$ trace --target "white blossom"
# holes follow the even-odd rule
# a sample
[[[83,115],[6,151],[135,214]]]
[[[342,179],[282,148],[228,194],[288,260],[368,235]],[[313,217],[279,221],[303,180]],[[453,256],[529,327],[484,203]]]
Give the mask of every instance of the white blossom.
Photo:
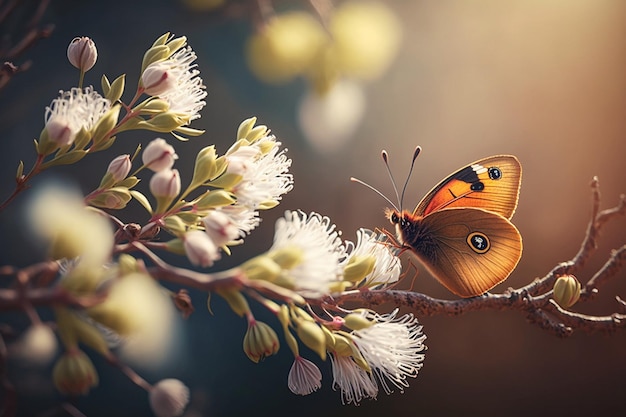
[[[208,235],[204,232],[200,230],[193,230],[186,233],[183,238],[183,243],[186,255],[192,264],[201,266],[202,267],[207,267],[212,265],[214,261],[220,258],[219,249]]]
[[[230,242],[234,241],[240,237],[240,231],[235,223],[223,210],[213,210],[201,220],[205,228],[205,231],[217,246],[223,246]]]
[[[225,154],[229,164],[227,172],[242,175],[241,181],[231,190],[237,198],[237,203],[255,209],[272,207],[280,200],[282,195],[290,191],[293,187],[293,176],[288,172],[292,161],[286,155],[286,149],[279,150],[281,143],[275,140],[275,136],[271,135],[262,138],[250,145],[240,146],[233,151]]]
[[[335,230],[335,226],[328,217],[324,217],[316,213],[306,214],[300,211],[286,211],[284,217],[277,220],[275,228],[274,242],[269,252],[275,251],[287,248],[298,248],[302,254],[301,261],[287,273],[295,291],[310,297],[318,297],[331,293],[334,285],[341,281],[341,273],[346,257],[345,249],[339,237],[339,232]]]
[[[352,403],[358,405],[363,398],[376,398],[378,391],[377,385],[371,374],[370,374],[356,364],[350,356],[345,356],[334,353],[329,354],[331,360],[333,379],[333,390],[339,388],[341,392],[342,404],[348,404]]]
[[[247,235],[260,224],[259,212],[251,208],[237,204],[231,205],[217,208],[215,211],[225,214],[234,227],[238,229],[239,233],[239,237],[243,238]]]
[[[357,232],[357,242],[349,256],[356,256],[360,257],[367,256],[371,256],[375,258],[374,268],[371,273],[366,276],[360,286],[371,288],[382,286],[387,286],[398,281],[401,273],[402,267],[400,259],[396,255],[396,250],[385,243],[384,236],[367,229],[360,228]]]
[[[409,314],[396,318],[398,312],[396,308],[392,313],[380,315],[372,311],[362,312],[366,317],[375,321],[373,325],[363,329],[352,332],[353,340],[364,358],[369,364],[376,379],[382,386],[386,393],[390,393],[394,390],[389,386],[388,380],[402,392],[408,385],[406,377],[416,377],[423,364],[425,347],[423,343],[426,337],[422,332],[422,327],[414,316]]]
[[[298,355],[295,358],[288,376],[288,386],[291,392],[298,395],[308,395],[318,390],[321,386],[321,381],[322,377],[321,372],[317,366],[312,362]]]
[[[77,134],[82,127],[88,130],[94,127],[98,120],[111,108],[111,104],[109,100],[103,97],[90,86],[83,89],[77,88],[73,88],[69,91],[60,91],[59,96],[51,102],[50,106],[46,107],[44,119],[49,138],[51,141],[55,142],[60,146],[72,144]]]
[[[181,49],[165,60],[152,63],[142,73],[142,81],[146,94],[159,97],[169,103],[169,111],[187,118],[189,122],[201,117],[199,112],[207,103],[203,100],[207,95],[205,87],[194,62],[198,58],[190,46]]]
[[[155,172],[161,171],[166,169],[170,169],[178,158],[174,148],[161,138],[156,138],[150,142],[142,152],[142,161],[145,166]]]

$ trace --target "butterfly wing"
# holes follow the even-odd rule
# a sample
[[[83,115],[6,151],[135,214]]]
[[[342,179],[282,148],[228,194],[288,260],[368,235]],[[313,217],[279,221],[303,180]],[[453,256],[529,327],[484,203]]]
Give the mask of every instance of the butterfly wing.
[[[521,181],[521,164],[515,156],[509,155],[490,156],[479,160],[460,169],[439,183],[422,199],[413,212],[417,216],[425,216],[436,211],[446,208],[461,207],[470,207],[481,208],[501,215],[510,219],[516,209]]]
[[[516,227],[505,217],[488,211],[476,208],[451,208],[435,212],[413,223],[413,233],[403,233],[404,244],[412,249],[419,259],[438,280],[452,292],[462,297],[479,296],[506,279],[516,266],[522,254],[522,238]]]

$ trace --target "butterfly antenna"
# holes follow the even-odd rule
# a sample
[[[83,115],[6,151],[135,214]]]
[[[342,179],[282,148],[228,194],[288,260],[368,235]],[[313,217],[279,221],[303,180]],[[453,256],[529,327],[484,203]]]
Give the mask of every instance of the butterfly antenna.
[[[421,151],[421,147],[417,145],[414,151],[409,171],[405,182],[399,199],[400,207],[402,207],[404,196],[415,164],[415,162]],[[395,184],[394,187],[395,189]]]
[[[384,162],[394,190],[398,204],[398,207],[394,204],[391,205],[398,211],[401,211],[402,206],[402,202],[400,198],[396,184],[396,182],[391,171],[389,164],[389,158],[388,154],[386,150],[381,151],[381,156]]]
[[[354,177],[351,177],[350,180],[354,182],[358,183],[368,188],[373,191],[380,196],[387,202],[397,211],[399,211],[398,207],[387,197],[384,194],[374,187],[366,183],[365,182]]]

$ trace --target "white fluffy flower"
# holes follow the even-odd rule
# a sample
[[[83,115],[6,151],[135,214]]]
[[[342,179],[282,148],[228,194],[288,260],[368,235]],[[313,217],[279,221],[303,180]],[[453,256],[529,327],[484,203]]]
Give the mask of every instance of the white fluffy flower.
[[[341,281],[341,271],[346,258],[345,248],[339,237],[339,232],[335,230],[335,226],[328,217],[324,217],[316,213],[306,214],[300,211],[286,211],[284,217],[277,220],[275,228],[274,243],[268,252],[297,248],[302,254],[302,258],[295,267],[286,272],[294,290],[305,296],[317,297],[332,293],[334,285]]]
[[[243,238],[260,224],[259,212],[248,207],[236,204],[234,205],[226,206],[215,209],[215,211],[225,214],[234,227],[236,227],[239,231],[239,237]]]
[[[293,188],[293,177],[288,171],[291,165],[291,160],[285,155],[286,149],[279,150],[280,144],[272,134],[264,137],[250,145],[240,146],[232,152],[228,152],[226,156],[229,163],[228,172],[242,175],[242,180],[231,190],[237,198],[237,203],[255,209],[259,208],[263,209],[275,206],[282,196]]]
[[[90,86],[83,89],[77,88],[73,88],[69,91],[60,91],[60,96],[51,102],[50,106],[46,107],[44,119],[50,140],[61,146],[72,144],[77,134],[82,127],[88,130],[94,127],[98,120],[111,108],[111,104],[109,100],[103,97]]]
[[[312,362],[300,356],[296,356],[293,363],[288,376],[288,386],[291,392],[298,395],[308,395],[318,390],[321,386],[322,375],[318,367]]]
[[[378,391],[378,387],[371,374],[370,374],[356,364],[350,356],[346,356],[330,353],[329,355],[331,360],[333,379],[333,389],[340,388],[343,405],[353,403],[357,406],[363,398],[376,398]]]
[[[206,104],[204,99],[207,95],[205,87],[194,62],[198,58],[190,46],[181,49],[165,60],[153,63],[146,68],[141,77],[146,94],[159,97],[169,103],[169,111],[187,118],[189,122],[201,117],[199,112]]]
[[[398,281],[400,276],[402,267],[400,259],[397,257],[394,249],[385,243],[385,236],[371,231],[367,229],[359,229],[357,232],[357,242],[349,256],[363,257],[368,256],[374,257],[375,261],[374,268],[362,281],[361,285],[370,288],[389,285]]]
[[[149,400],[152,410],[157,417],[174,417],[182,415],[189,401],[189,390],[180,380],[174,379],[166,379],[159,382],[153,386],[149,393]]]
[[[392,390],[387,381],[389,381],[402,392],[408,385],[406,377],[416,377],[423,365],[425,345],[423,343],[426,337],[422,332],[422,327],[414,316],[409,314],[396,318],[398,311],[396,308],[392,313],[381,315],[371,311],[367,311],[363,313],[367,318],[376,321],[372,326],[352,332],[353,340],[359,349],[364,359],[368,362],[378,382],[382,385],[385,392],[389,394]]]

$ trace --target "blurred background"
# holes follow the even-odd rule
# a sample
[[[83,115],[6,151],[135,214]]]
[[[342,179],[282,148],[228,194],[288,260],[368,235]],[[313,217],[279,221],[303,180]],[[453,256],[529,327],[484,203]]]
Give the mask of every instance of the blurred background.
[[[348,179],[355,175],[396,200],[379,153],[386,148],[398,183],[404,181],[415,145],[423,146],[403,204],[410,209],[437,182],[463,165],[492,154],[514,153],[524,166],[520,202],[513,220],[524,238],[524,252],[517,270],[494,291],[523,286],[575,255],[586,230],[591,205],[590,180],[599,176],[604,209],[615,205],[626,188],[626,3],[620,0],[514,1],[485,0],[358,2],[372,6],[364,12],[353,4],[295,1],[121,1],[93,2],[58,0],[49,4],[41,22],[56,26],[50,37],[37,43],[13,62],[33,61],[29,71],[16,75],[0,93],[0,196],[9,195],[18,161],[33,164],[32,142],[43,128],[45,108],[59,92],[77,85],[78,73],[66,60],[66,47],[74,36],[90,36],[98,46],[99,61],[85,78],[99,90],[102,72],[111,80],[126,72],[126,101],[133,95],[144,51],[164,32],[185,35],[198,56],[198,66],[209,94],[201,118],[191,125],[207,133],[182,144],[166,139],[176,147],[182,179],[191,179],[192,160],[199,149],[213,143],[222,154],[233,143],[239,122],[253,115],[273,130],[292,158],[295,187],[275,209],[262,213],[262,225],[213,270],[231,267],[270,247],[274,222],[288,208],[329,215],[346,238],[354,241],[357,228],[388,227],[383,215],[386,203],[372,192]],[[211,315],[205,309],[206,295],[191,293],[197,310],[190,319],[178,322],[178,348],[157,368],[138,369],[151,382],[170,376],[184,381],[193,393],[187,416],[291,415],[360,416],[368,415],[425,416],[617,415],[626,408],[626,331],[611,336],[576,333],[564,341],[528,323],[518,312],[477,312],[458,317],[421,317],[428,338],[425,365],[406,391],[343,407],[338,392],[333,391],[329,364],[318,363],[324,374],[323,389],[307,397],[296,397],[287,389],[287,374],[293,358],[287,349],[259,364],[250,363],[240,348],[246,324],[214,296]],[[102,361],[95,361],[101,378],[100,386],[76,404],[87,416],[150,416],[146,394]],[[109,161],[158,135],[132,132],[120,135],[110,151],[42,176],[78,184],[85,192],[96,186]],[[54,406],[59,400],[49,380],[49,370],[15,365],[11,371],[19,391],[23,415],[33,415]],[[22,266],[39,259],[19,219],[27,199],[22,195],[0,219],[3,246],[0,263]],[[276,32],[296,51],[307,51],[330,31],[337,43],[331,58],[300,56],[293,66],[279,65],[284,56],[268,47],[269,17],[284,18]],[[605,229],[596,252],[578,278],[584,283],[607,259],[611,250],[625,244],[626,220],[620,217]],[[626,271],[621,271],[592,303],[573,307],[578,312],[606,315],[616,311],[615,294],[626,298]],[[413,289],[437,297],[454,298],[421,267]],[[19,27],[37,2],[22,1],[22,11],[3,23],[2,36],[20,37]],[[148,216],[132,203],[124,220],[143,222]],[[329,25],[319,31],[320,15]],[[341,19],[331,17],[341,9]]]

